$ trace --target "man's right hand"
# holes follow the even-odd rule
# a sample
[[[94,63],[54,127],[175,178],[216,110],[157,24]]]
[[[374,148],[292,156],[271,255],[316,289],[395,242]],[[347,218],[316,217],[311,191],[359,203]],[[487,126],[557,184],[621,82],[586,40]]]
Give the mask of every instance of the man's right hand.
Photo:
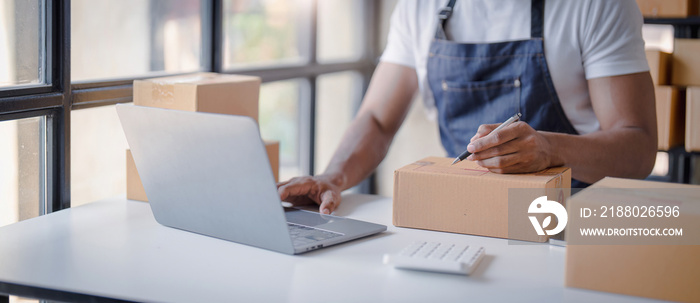
[[[296,177],[284,182],[277,183],[278,192],[282,201],[289,202],[296,206],[301,205],[306,205],[314,203],[320,205],[319,212],[325,214],[331,214],[337,208],[341,201],[341,187],[337,182],[333,182],[333,178],[325,175],[319,175],[315,176],[308,176]]]

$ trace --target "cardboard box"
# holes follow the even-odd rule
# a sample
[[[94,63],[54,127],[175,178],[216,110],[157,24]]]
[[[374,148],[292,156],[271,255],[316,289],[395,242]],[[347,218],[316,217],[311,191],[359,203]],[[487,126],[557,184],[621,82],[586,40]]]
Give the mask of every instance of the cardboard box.
[[[688,87],[686,99],[686,111],[685,148],[687,152],[700,152],[700,87]]]
[[[258,77],[238,75],[228,75],[212,73],[197,73],[197,74],[141,80],[135,80],[133,87],[134,91],[133,98],[135,105],[156,107],[180,110],[249,116],[258,121],[258,102],[261,79]]]
[[[131,151],[128,148],[126,151],[126,180],[127,188],[126,193],[127,199],[140,201],[147,202],[148,200],[134,161]]]
[[[672,77],[671,84],[679,86],[700,86],[700,54],[700,39],[675,39],[675,44],[673,56],[672,73]]]
[[[685,17],[698,15],[698,0],[637,0],[637,3],[644,17],[661,18],[685,18]]]
[[[600,189],[612,190],[618,195],[623,195],[636,201],[635,205],[659,205],[667,200],[651,194],[649,190],[640,193],[640,189],[661,188],[673,193],[663,198],[672,198],[673,204],[681,206],[680,218],[696,226],[700,216],[697,206],[700,202],[700,187],[681,184],[610,178],[606,178],[568,199],[569,220],[567,228],[567,239],[565,277],[565,286],[673,301],[700,302],[700,245],[577,245],[572,235],[588,218],[583,219],[575,214],[583,206],[594,208],[605,204],[606,198]],[[693,229],[687,231],[684,227],[684,233],[693,234]],[[624,218],[622,220],[637,220],[640,218]],[[613,224],[622,223],[618,217]],[[694,204],[695,208],[687,207]],[[622,240],[610,238],[614,241]]]
[[[658,139],[658,149],[666,151],[677,146],[683,145],[685,133],[685,108],[684,95],[677,87],[669,86],[655,86]]]
[[[127,177],[126,181],[127,185],[127,199],[147,202],[148,200],[143,186],[131,153],[128,148],[126,151],[126,167]],[[279,141],[269,141],[265,140],[264,143],[274,178],[275,182],[279,182],[279,151],[280,145]]]
[[[270,164],[273,174],[275,182],[279,182],[279,159],[280,145],[279,141],[270,141],[264,140],[266,150],[269,160]]]
[[[655,85],[668,85],[670,82],[671,69],[672,61],[672,55],[668,53],[656,50],[646,50],[646,56],[649,66],[652,79]]]
[[[526,216],[521,217],[527,226],[522,234],[509,233],[509,208],[509,188],[533,188],[540,195],[546,195],[548,189],[571,188],[571,170],[565,167],[551,168],[538,173],[526,174],[499,174],[493,173],[471,161],[463,161],[452,166],[452,158],[429,157],[403,167],[394,172],[393,223],[396,226],[513,239],[541,242],[547,241],[547,236],[537,236]],[[534,200],[523,196],[526,201],[519,204],[527,214],[527,206]]]

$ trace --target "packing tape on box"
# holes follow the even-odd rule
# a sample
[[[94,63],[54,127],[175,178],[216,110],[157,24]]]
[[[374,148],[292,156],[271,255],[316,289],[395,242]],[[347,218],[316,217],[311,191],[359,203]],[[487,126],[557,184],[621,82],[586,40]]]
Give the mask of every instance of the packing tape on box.
[[[214,77],[213,75],[203,74],[205,75],[200,74],[189,77],[185,77],[174,79],[168,79],[156,80],[152,81],[153,86],[152,93],[152,101],[167,104],[171,104],[174,102],[175,88],[175,84],[186,83],[191,83],[200,82],[204,80],[210,79]]]

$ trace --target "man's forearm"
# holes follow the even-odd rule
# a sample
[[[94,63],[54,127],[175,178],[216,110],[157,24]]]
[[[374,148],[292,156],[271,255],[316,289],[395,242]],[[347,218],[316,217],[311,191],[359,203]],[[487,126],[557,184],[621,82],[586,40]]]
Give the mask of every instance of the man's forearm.
[[[655,161],[656,147],[656,136],[640,128],[617,128],[579,136],[556,133],[541,132],[550,143],[552,148],[551,161],[552,166],[564,165],[572,168],[573,178],[588,183],[593,183],[607,176],[631,178],[645,178],[650,173]]]

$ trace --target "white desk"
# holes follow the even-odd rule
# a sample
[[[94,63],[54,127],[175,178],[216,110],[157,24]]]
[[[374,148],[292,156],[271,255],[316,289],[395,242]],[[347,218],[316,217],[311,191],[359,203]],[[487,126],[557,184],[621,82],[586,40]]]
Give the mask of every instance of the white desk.
[[[147,203],[110,199],[32,219],[0,228],[0,281],[8,285],[21,285],[125,300],[171,302],[464,302],[506,301],[525,302],[653,302],[646,299],[563,287],[565,248],[542,245],[509,245],[507,240],[400,228],[391,225],[391,199],[364,195],[350,195],[345,198],[336,214],[387,225],[389,230],[382,234],[296,256],[290,256],[165,227],[157,224]],[[415,240],[459,241],[485,246],[487,255],[472,277],[400,270],[381,264],[384,252],[396,252]]]

